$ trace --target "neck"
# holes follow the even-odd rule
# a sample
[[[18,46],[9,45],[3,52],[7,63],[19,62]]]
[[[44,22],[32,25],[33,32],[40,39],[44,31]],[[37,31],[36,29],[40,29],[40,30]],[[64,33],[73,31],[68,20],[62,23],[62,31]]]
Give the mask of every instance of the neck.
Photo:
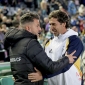
[[[61,34],[65,34],[67,31],[67,29],[64,29],[61,33]]]

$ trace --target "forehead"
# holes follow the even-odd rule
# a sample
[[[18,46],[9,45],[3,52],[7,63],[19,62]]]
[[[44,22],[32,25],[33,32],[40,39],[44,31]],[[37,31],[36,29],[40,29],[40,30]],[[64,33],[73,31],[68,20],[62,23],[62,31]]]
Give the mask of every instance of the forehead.
[[[34,23],[36,23],[36,24],[41,22],[38,20],[40,19],[34,19]]]
[[[57,19],[55,18],[51,18],[50,20],[49,18],[49,23],[58,23]]]
[[[33,21],[31,22],[26,23],[27,25],[35,27],[34,26],[40,25],[40,23],[39,19],[33,19]]]

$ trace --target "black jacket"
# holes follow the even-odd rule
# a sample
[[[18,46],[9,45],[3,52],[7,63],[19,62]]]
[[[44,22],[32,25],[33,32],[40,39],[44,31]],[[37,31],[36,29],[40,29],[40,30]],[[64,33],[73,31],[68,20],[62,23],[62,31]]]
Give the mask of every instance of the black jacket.
[[[16,82],[15,80],[15,85],[43,85],[43,80],[38,82],[32,83],[31,83],[29,79],[28,81],[28,74],[34,72],[35,72],[34,67],[35,67],[39,70],[40,70],[42,74],[46,76],[47,75],[52,74],[58,71],[63,69],[69,62],[69,61],[67,57],[63,57],[63,59],[56,62],[51,62],[53,61],[49,58],[47,56],[43,49],[37,40],[37,36],[32,34],[25,30],[13,29],[10,30],[6,33],[4,42],[5,50],[6,48],[9,52],[9,55],[11,64],[11,68],[14,78],[15,76]]]

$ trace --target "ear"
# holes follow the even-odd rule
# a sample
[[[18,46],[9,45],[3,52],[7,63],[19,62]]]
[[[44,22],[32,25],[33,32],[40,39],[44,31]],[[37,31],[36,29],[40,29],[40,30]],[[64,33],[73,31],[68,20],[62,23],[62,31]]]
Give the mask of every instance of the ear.
[[[66,27],[66,23],[63,23],[63,27]]]
[[[24,27],[26,28],[26,30],[30,32],[30,27],[28,26]]]
[[[28,26],[24,27],[27,29],[25,30],[29,30],[29,27]]]

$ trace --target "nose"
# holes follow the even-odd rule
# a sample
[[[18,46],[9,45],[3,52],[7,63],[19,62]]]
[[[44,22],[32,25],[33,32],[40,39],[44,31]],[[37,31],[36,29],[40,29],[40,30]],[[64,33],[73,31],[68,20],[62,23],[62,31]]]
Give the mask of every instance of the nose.
[[[50,25],[50,29],[53,29],[53,27],[54,26]]]
[[[39,27],[39,32],[41,32],[41,27]]]

